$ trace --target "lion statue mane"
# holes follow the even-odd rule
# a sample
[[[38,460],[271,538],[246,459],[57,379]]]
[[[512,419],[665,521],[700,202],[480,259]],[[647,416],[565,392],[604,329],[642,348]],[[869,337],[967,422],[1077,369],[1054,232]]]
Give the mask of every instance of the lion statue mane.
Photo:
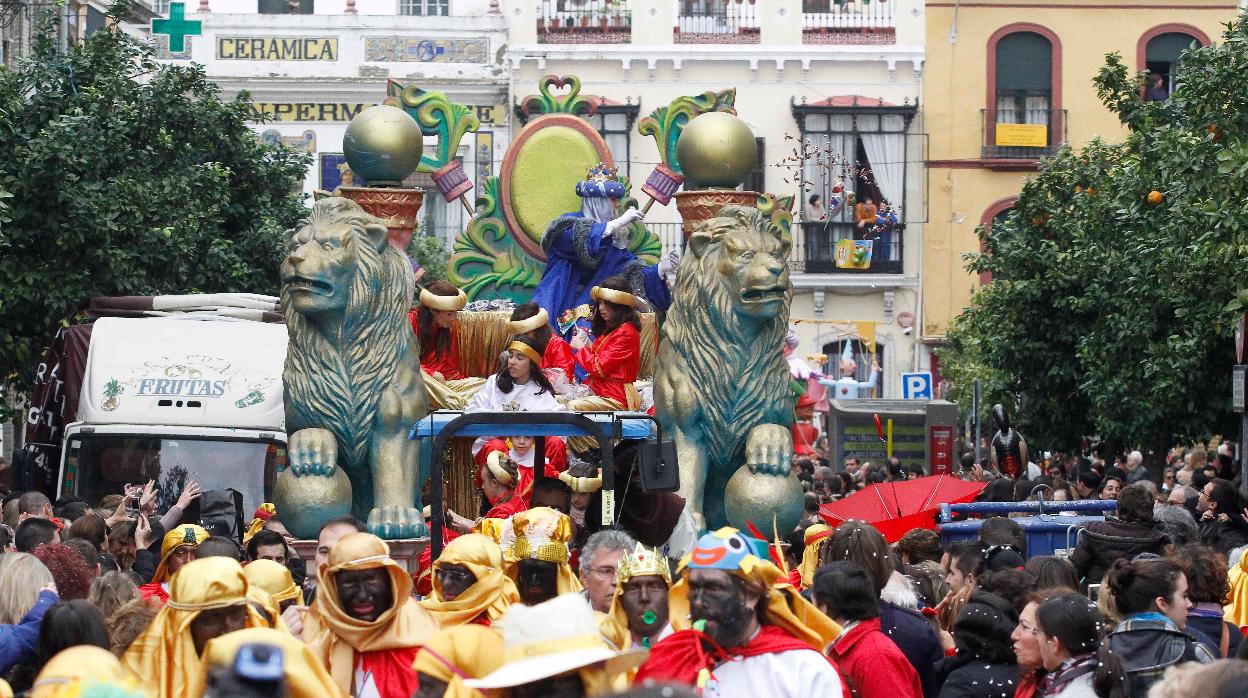
[[[281,299],[290,338],[283,376],[290,465],[296,476],[332,475],[335,466],[343,469],[351,484],[351,513],[368,522],[371,532],[390,538],[414,536],[423,531],[417,483],[419,473],[418,450],[407,438],[407,429],[427,412],[427,394],[418,374],[418,345],[406,316],[414,297],[414,282],[409,262],[387,240],[386,226],[347,198],[327,197],[316,202],[308,219],[287,233],[288,255],[282,265]]]
[[[673,435],[678,454],[682,496],[712,530],[725,523],[724,494],[728,480],[744,463],[755,473],[788,475],[792,452],[791,426],[794,419],[788,368],[781,350],[787,327],[792,290],[787,263],[792,237],[754,207],[726,206],[694,230],[676,276],[673,303],[664,322],[655,378],[655,412],[665,430]]]

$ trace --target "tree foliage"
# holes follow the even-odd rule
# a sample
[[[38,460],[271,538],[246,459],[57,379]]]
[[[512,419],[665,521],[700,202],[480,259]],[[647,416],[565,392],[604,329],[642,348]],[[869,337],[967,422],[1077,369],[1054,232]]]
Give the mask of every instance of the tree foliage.
[[[1065,148],[1028,180],[1008,218],[980,231],[986,252],[968,256],[970,271],[994,275],[953,324],[940,355],[960,403],[969,402],[971,380],[982,379],[986,403],[1000,401],[1013,406],[1019,428],[1035,445],[1066,448],[1085,435],[1098,435],[1117,444],[1161,448],[1176,441],[1235,431],[1229,405],[1233,323],[1248,301],[1248,102],[1242,79],[1248,67],[1248,22],[1230,24],[1221,44],[1184,53],[1176,88],[1164,103],[1142,100],[1143,75],[1130,76],[1119,55],[1110,55],[1095,81],[1099,96],[1129,130],[1124,143],[1092,142],[1078,151]]]
[[[309,164],[308,156],[259,143],[247,122],[252,118],[247,94],[225,101],[199,65],[161,65],[147,45],[119,31],[102,30],[63,53],[56,51],[54,23],[45,21],[30,58],[13,71],[0,70],[0,189],[8,193],[0,225],[0,375],[20,390],[28,384],[38,356],[61,324],[70,320],[92,296],[244,291],[277,294],[282,232],[306,212],[297,188]],[[124,4],[113,7],[112,18],[124,16]]]

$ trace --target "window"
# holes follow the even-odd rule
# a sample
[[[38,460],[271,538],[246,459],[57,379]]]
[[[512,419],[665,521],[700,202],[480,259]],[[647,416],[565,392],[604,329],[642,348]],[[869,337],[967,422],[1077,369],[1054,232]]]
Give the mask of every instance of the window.
[[[915,106],[848,106],[798,105],[793,108],[801,134],[805,156],[801,174],[804,184],[801,199],[803,213],[808,210],[810,196],[819,195],[823,212],[821,220],[804,215],[802,224],[804,265],[806,273],[902,273],[902,242],[906,213],[904,205],[907,175],[907,131],[916,111]],[[874,219],[860,227],[856,224],[855,209],[845,201],[850,192],[864,205],[868,198],[877,206],[883,203],[899,208],[897,226],[876,227]],[[844,240],[872,240],[871,263],[866,269],[836,267],[836,246]],[[865,207],[861,211],[865,222],[870,214]],[[843,185],[843,191],[835,192],[837,185]]]
[[[1047,38],[1031,32],[1017,32],[1002,38],[996,46],[996,124],[1048,124],[1052,102],[1052,47]]]
[[[850,343],[852,352],[857,365],[855,379],[864,383],[870,381],[872,371],[871,368],[873,360],[879,364],[881,369],[873,391],[860,387],[859,398],[875,398],[884,396],[886,364],[882,345],[876,343],[868,346],[859,338],[846,338],[824,344],[821,351],[829,357],[827,371],[836,379],[840,378],[839,362],[845,349],[846,343]],[[833,391],[829,390],[829,399]]]
[[[159,16],[164,17],[168,16],[169,10],[170,0],[152,0],[152,8],[154,13]]]
[[[1200,45],[1201,41],[1196,37],[1186,33],[1176,32],[1168,32],[1157,35],[1147,42],[1145,50],[1145,69],[1152,75],[1159,75],[1163,81],[1159,89],[1151,84],[1147,87],[1150,99],[1164,99],[1176,86],[1177,72],[1182,52],[1195,45]]]
[[[986,209],[980,220],[980,225],[990,230],[995,225],[1003,221],[1011,212],[1017,197],[1012,196],[996,201]],[[988,271],[979,274],[980,285],[986,285],[992,281],[994,275]],[[988,240],[980,239],[980,252],[985,253],[990,252]]]
[[[313,14],[314,8],[314,0],[259,0],[258,9],[260,14]]]
[[[585,118],[604,139],[621,176],[630,176],[630,137],[633,123],[638,111],[638,107],[626,105],[600,105],[596,114]]]
[[[449,0],[400,0],[400,15],[427,16],[449,16]]]

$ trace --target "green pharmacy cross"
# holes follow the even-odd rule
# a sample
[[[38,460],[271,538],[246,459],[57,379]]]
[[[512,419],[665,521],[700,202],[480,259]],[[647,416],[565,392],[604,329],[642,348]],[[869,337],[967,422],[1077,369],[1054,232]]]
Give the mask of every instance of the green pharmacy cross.
[[[185,4],[181,2],[174,2],[170,4],[169,19],[153,19],[151,23],[151,34],[164,34],[169,36],[169,53],[182,53],[185,49],[185,40],[187,36],[194,36],[201,35],[202,21],[185,20]]]

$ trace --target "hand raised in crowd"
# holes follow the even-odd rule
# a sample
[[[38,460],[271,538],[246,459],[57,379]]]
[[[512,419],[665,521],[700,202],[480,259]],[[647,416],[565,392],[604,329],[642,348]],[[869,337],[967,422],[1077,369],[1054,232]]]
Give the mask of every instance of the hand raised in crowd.
[[[302,615],[307,612],[308,607],[299,605],[291,605],[282,612],[282,618],[288,630],[297,638],[301,637],[303,628]]]
[[[42,587],[41,591],[48,591],[58,596],[59,598],[59,592],[57,587],[54,581],[51,581]]]
[[[201,496],[202,492],[198,483],[192,481],[188,481],[185,486],[175,505],[180,509],[184,510],[196,499]]]
[[[137,521],[134,536],[137,549],[147,549],[154,541],[154,536],[148,519],[144,516],[140,516]]]
[[[111,529],[133,520],[127,514],[126,509],[126,505],[130,498],[130,486],[126,484],[126,494],[118,505],[117,509],[105,521],[106,526]]]
[[[158,494],[158,489],[156,488],[154,480],[149,480],[143,488],[140,498],[139,510],[143,514],[151,514],[156,512],[156,502]]]

